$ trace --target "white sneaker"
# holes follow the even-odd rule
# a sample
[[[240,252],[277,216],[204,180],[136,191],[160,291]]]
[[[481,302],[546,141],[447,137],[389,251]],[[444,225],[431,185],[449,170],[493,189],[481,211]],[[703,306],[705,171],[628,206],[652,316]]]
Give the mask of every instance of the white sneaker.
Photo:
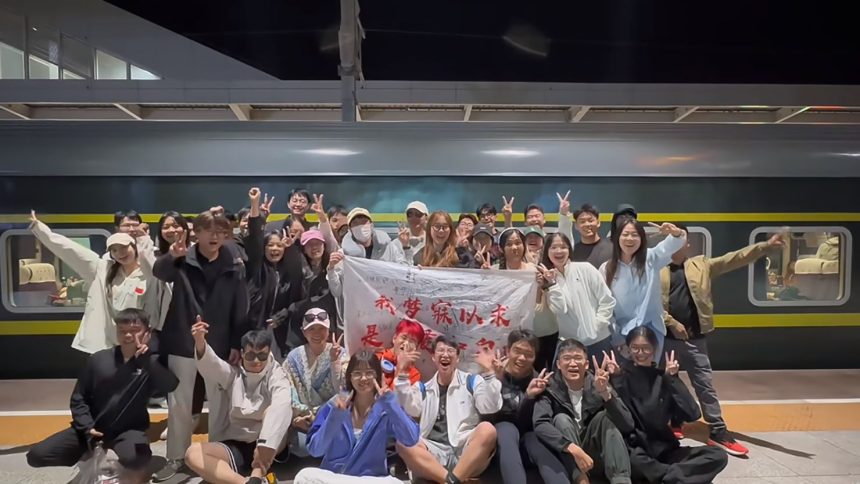
[[[192,417],[192,433],[195,431],[198,425],[200,420],[201,414],[194,414]],[[166,427],[160,435],[160,440],[167,440],[168,433],[168,429]]]

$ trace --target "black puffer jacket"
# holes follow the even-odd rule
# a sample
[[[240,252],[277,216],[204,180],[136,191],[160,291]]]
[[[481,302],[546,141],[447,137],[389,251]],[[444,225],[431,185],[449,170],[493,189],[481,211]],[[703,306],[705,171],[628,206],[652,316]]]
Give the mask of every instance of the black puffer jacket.
[[[526,393],[529,384],[535,375],[533,374],[526,377],[518,379],[505,372],[501,380],[502,386],[501,392],[502,398],[502,407],[500,411],[486,418],[490,422],[494,424],[502,422],[507,422],[514,423],[517,427],[521,435],[532,430],[533,426],[532,419],[534,406],[536,400],[528,397]]]
[[[199,259],[201,256],[196,245],[189,248],[186,256],[176,259],[169,253],[158,257],[152,270],[156,277],[164,281],[173,283],[173,295],[160,337],[161,353],[193,358],[194,344],[190,329],[199,313],[209,325],[208,342],[219,357],[227,359],[231,349],[240,349],[240,338],[247,330],[248,295],[241,252],[231,240],[222,246],[216,259],[208,264],[216,265],[217,277],[212,281],[206,281]]]

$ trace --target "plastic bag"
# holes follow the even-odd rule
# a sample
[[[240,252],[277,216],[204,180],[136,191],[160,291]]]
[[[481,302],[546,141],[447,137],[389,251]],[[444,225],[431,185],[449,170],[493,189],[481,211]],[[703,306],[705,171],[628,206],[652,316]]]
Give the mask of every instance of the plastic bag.
[[[75,482],[82,484],[98,484],[100,481],[100,472],[107,458],[106,452],[99,442],[94,448],[89,457],[78,462],[77,467],[79,472]]]

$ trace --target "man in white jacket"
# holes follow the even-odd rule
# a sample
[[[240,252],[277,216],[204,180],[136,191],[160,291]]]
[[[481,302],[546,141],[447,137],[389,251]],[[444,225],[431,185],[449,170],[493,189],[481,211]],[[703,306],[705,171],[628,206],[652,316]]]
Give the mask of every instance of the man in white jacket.
[[[460,348],[457,342],[448,336],[440,335],[432,344],[432,359],[438,371],[429,382],[410,384],[408,370],[410,363],[408,358],[401,359],[398,364],[395,388],[401,403],[409,416],[420,417],[421,442],[412,447],[397,446],[398,452],[415,478],[422,478],[435,482],[455,484],[480,475],[488,466],[496,447],[496,429],[490,422],[480,422],[480,416],[494,414],[502,408],[501,383],[495,376],[493,354],[489,351],[478,353],[474,360],[482,368],[482,375],[472,375],[458,369]]]
[[[240,367],[233,367],[216,355],[206,342],[208,324],[199,320],[191,327],[195,343],[195,356],[198,370],[205,380],[215,382],[222,391],[214,398],[223,398],[222,406],[229,403],[228,422],[224,422],[223,440],[218,442],[192,443],[185,455],[185,463],[206,481],[215,484],[230,484],[235,483],[262,484],[276,454],[283,447],[292,416],[291,389],[287,375],[271,355],[272,335],[265,331],[250,331],[241,338],[242,360]]]

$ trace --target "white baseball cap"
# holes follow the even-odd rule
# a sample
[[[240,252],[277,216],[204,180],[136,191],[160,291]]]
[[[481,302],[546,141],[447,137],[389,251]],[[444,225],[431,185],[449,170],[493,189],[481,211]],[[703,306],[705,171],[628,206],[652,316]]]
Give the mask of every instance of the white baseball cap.
[[[426,215],[430,215],[427,206],[423,202],[419,201],[412,201],[407,205],[406,209],[407,213],[410,209],[414,209]]]

